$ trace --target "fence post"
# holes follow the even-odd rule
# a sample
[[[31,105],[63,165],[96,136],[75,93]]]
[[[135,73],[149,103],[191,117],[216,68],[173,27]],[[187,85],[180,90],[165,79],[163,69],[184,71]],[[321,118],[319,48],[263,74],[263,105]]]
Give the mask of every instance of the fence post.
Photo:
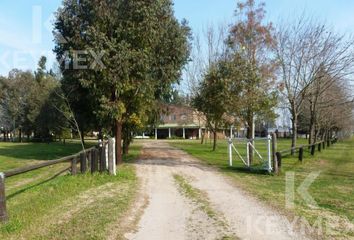
[[[76,175],[77,173],[77,156],[76,156],[72,159],[71,164],[71,173],[72,175]]]
[[[6,207],[6,203],[5,188],[5,174],[1,172],[0,175],[0,222],[6,222],[8,219]]]
[[[304,151],[303,147],[300,147],[299,150],[299,161],[301,161],[302,163],[303,159],[303,155]]]
[[[95,156],[94,155],[95,162],[94,160],[95,172],[97,172],[99,168],[99,149],[96,148],[94,152]]]
[[[108,147],[108,163],[109,173],[112,175],[116,175],[116,170],[115,155],[114,157],[115,153],[114,149],[115,147],[115,140],[114,138],[110,138],[109,140]]]
[[[101,143],[100,148],[100,172],[105,172],[107,170],[106,165],[106,155],[105,144],[103,143]]]
[[[229,166],[231,167],[233,166],[232,151],[232,138],[230,137],[228,141],[228,145],[229,157]]]
[[[315,145],[313,145],[315,144],[311,145],[311,155],[313,156],[315,153]]]
[[[268,134],[267,139],[267,157],[268,167],[268,171],[270,174],[273,170],[272,165],[272,154],[271,149],[272,139],[271,135]]]
[[[272,133],[272,156],[273,166],[274,170],[273,168],[274,173],[278,174],[279,170],[278,165],[278,161],[276,153],[277,153],[277,137],[275,133]]]
[[[280,152],[276,152],[277,165],[280,170],[282,163],[282,154]]]
[[[246,152],[247,156],[247,165],[250,169],[250,150],[249,152],[250,148],[249,144],[250,144],[247,140],[246,148],[247,154]]]
[[[106,166],[107,170],[109,170],[109,143],[108,140],[105,148],[105,152]]]
[[[86,159],[86,153],[84,152],[85,153],[81,153],[80,156],[80,167],[81,173],[86,173],[87,168]]]
[[[86,155],[87,159],[87,163],[88,169],[91,169],[91,164],[92,154],[92,150],[89,151],[88,150]]]
[[[97,170],[97,165],[98,163],[97,158],[98,154],[97,153],[97,149],[93,149],[91,152],[91,173],[95,173]]]
[[[318,151],[321,152],[321,143],[319,143],[318,146]]]

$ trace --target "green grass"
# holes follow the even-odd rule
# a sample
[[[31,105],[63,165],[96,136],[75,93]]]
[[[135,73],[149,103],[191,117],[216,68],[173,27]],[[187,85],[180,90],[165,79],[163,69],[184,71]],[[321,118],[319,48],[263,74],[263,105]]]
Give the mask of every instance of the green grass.
[[[78,141],[71,141],[67,140],[65,146],[63,143],[55,142],[49,144],[43,143],[8,143],[0,142],[0,172],[34,163],[39,160],[53,160],[79,152],[82,148]],[[94,145],[92,144],[88,144],[87,147]]]
[[[229,227],[224,218],[217,212],[212,207],[208,197],[206,193],[194,187],[190,184],[190,180],[181,175],[175,174],[173,177],[181,193],[187,198],[200,210],[206,214],[209,218],[213,220],[214,224],[214,230],[219,227],[221,230],[221,237],[217,239],[227,240],[228,239],[238,239],[237,236],[225,234],[229,232]]]
[[[354,214],[354,139],[339,143],[311,157],[307,150],[305,153],[304,163],[300,163],[297,158],[290,156],[283,158],[282,170],[279,176],[275,176],[267,174],[262,174],[258,172],[250,172],[245,169],[240,160],[234,161],[234,167],[228,167],[228,154],[226,141],[219,141],[218,147],[216,151],[212,153],[210,143],[202,145],[197,141],[177,141],[171,142],[171,144],[202,160],[207,164],[218,168],[225,174],[233,178],[236,184],[272,206],[283,211],[291,216],[293,214],[305,217],[311,224],[315,223],[319,216],[324,217],[328,223],[328,219],[341,221],[332,233],[324,233],[333,237],[343,236],[345,237],[354,236],[353,229],[349,230],[345,227],[345,223],[353,222]],[[319,209],[314,209],[307,205],[297,193],[295,197],[295,208],[291,210],[285,208],[285,176],[286,172],[295,172],[295,187],[299,186],[306,177],[312,172],[321,171],[321,174],[311,186],[309,192],[318,204]],[[281,139],[278,143],[278,150],[288,149],[290,145],[290,141]],[[264,143],[256,142],[258,148],[263,155],[266,148]],[[241,154],[245,156],[245,149],[244,145],[237,144]],[[306,144],[305,140],[300,140],[300,144]]]
[[[118,176],[110,176],[106,174],[89,174],[70,176],[67,171],[68,164],[60,164],[17,176],[6,180],[7,208],[10,222],[0,225],[0,239],[106,239],[110,226],[116,224],[128,209],[135,195],[137,182],[134,168],[128,164],[124,164],[118,168]],[[80,151],[80,145],[76,143],[68,143],[64,146],[58,143],[44,144],[22,144],[0,143],[0,162],[1,170],[22,166],[26,164],[32,164],[39,160],[52,159],[72,154]],[[125,156],[124,160],[132,160],[139,155],[141,147],[138,143],[132,145],[129,155]]]
[[[208,199],[202,191],[198,189],[193,187],[188,181],[187,179],[180,175],[175,174],[174,177],[175,182],[178,184],[179,188],[184,195],[189,199],[200,206],[200,209],[206,213],[210,218],[216,218],[216,213],[212,208],[208,200]]]

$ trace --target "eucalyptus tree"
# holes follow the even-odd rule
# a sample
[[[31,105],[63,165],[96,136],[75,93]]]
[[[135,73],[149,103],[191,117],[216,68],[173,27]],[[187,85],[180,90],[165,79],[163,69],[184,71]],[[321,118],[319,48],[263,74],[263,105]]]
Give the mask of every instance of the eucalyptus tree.
[[[173,3],[169,0],[160,0],[152,1],[138,0],[134,1],[124,0],[105,1],[99,0],[85,0],[79,1],[65,0],[62,7],[58,11],[55,25],[56,45],[55,51],[57,55],[57,59],[61,61],[63,76],[70,79],[88,92],[90,97],[99,103],[93,110],[99,118],[114,125],[117,147],[116,145],[117,163],[122,163],[121,151],[122,127],[133,118],[144,120],[146,113],[156,107],[156,100],[171,90],[171,85],[177,82],[181,74],[181,69],[188,60],[189,50],[189,29],[186,22],[178,22],[172,9]],[[78,50],[86,55],[86,59],[89,63],[88,67],[78,69]],[[75,69],[66,70],[69,64]],[[136,104],[143,107],[136,110]]]

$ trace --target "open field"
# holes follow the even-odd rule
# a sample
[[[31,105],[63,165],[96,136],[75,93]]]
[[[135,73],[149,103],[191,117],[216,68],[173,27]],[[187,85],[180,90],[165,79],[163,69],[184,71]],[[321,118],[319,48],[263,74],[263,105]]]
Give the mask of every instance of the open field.
[[[67,174],[68,163],[52,166],[10,178],[6,182],[7,207],[10,220],[5,224],[0,226],[0,239],[57,239],[59,234],[61,239],[105,239],[109,234],[114,238],[120,238],[118,231],[111,232],[111,226],[116,226],[122,216],[129,207],[129,205],[135,194],[137,181],[134,168],[128,165],[119,166],[118,175],[114,177],[104,174],[90,174],[71,176]],[[64,145],[60,143],[42,144],[30,144],[0,143],[0,171],[35,163],[39,161],[53,159],[69,155],[80,151],[80,146],[77,142],[71,143]],[[125,160],[134,159],[140,154],[140,144],[134,144]]]
[[[304,163],[300,163],[296,157],[287,157],[283,159],[282,173],[278,176],[272,176],[255,172],[249,172],[245,170],[240,160],[234,161],[234,167],[228,167],[228,158],[227,145],[226,141],[219,141],[217,151],[212,152],[210,143],[202,145],[197,141],[170,141],[172,145],[184,150],[188,153],[210,165],[214,166],[233,179],[236,184],[277,209],[279,209],[291,217],[295,215],[302,216],[312,225],[321,221],[322,225],[328,224],[330,226],[323,230],[325,236],[329,237],[342,238],[354,237],[353,221],[354,217],[354,140],[339,143],[317,154],[313,157],[309,156],[309,153],[305,153]],[[293,209],[287,209],[285,205],[285,179],[286,173],[293,172],[295,175],[295,184],[296,188],[301,185],[304,179],[311,173],[320,171],[320,174],[310,187],[309,192],[316,202],[319,208],[310,207],[296,192]],[[290,145],[289,140],[279,140],[278,145],[278,150],[287,149]],[[260,151],[264,153],[265,147],[257,143]],[[240,153],[245,155],[245,147]]]

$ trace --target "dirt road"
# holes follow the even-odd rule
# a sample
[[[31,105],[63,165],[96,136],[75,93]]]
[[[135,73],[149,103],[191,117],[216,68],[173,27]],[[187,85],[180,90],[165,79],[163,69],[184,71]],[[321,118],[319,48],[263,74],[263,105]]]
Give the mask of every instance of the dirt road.
[[[134,212],[137,217],[135,231],[125,234],[125,238],[133,240],[200,239],[287,239],[308,239],[294,231],[286,218],[248,195],[236,187],[226,178],[215,170],[205,166],[182,151],[174,148],[163,142],[149,142],[144,144],[142,159],[136,163],[137,174],[142,183],[139,200],[134,208]]]

